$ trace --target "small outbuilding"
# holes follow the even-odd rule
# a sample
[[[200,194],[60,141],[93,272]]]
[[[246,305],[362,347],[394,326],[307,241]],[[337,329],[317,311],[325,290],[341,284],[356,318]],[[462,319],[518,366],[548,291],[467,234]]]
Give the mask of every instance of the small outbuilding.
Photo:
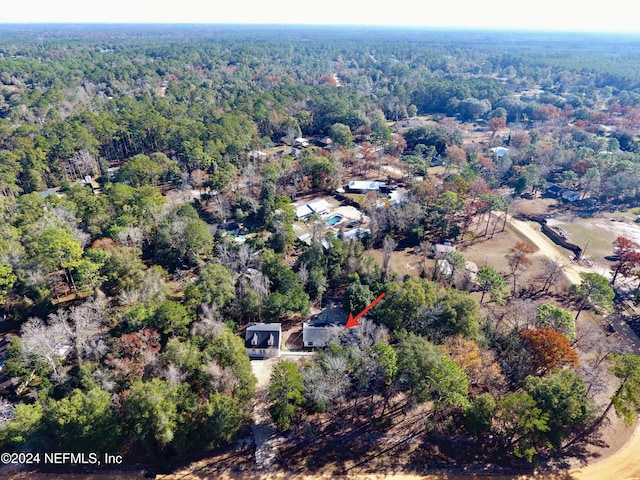
[[[268,155],[267,153],[259,150],[253,150],[248,153],[249,158],[253,159],[254,160],[262,160],[269,156]]]
[[[281,343],[282,339],[281,323],[250,323],[247,327],[245,333],[245,346],[247,355],[251,358],[256,359],[265,359],[280,356]]]

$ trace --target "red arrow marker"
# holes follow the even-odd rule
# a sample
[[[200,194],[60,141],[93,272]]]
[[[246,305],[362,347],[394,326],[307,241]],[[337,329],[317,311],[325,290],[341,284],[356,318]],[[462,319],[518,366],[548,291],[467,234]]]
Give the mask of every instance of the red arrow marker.
[[[344,328],[345,330],[354,327],[361,326],[361,324],[357,321],[363,316],[385,296],[385,293],[382,293],[361,312],[354,318],[350,312],[348,320]]]

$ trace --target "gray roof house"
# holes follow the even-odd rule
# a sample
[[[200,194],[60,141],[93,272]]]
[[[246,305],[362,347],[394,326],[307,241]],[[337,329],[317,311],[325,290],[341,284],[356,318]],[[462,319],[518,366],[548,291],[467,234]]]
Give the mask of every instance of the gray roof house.
[[[443,259],[447,254],[451,252],[456,251],[456,247],[448,242],[441,244],[433,244],[431,248],[431,252],[430,257],[438,259]]]
[[[561,196],[563,200],[567,201],[571,203],[578,201],[580,199],[580,195],[578,192],[571,190],[567,189],[563,191]]]
[[[303,347],[310,348],[321,348],[336,339],[341,327],[333,323],[317,322],[305,322],[303,325]]]
[[[245,346],[247,355],[251,358],[259,359],[263,359],[280,356],[280,352],[282,336],[281,323],[251,323],[246,327],[245,338]]]

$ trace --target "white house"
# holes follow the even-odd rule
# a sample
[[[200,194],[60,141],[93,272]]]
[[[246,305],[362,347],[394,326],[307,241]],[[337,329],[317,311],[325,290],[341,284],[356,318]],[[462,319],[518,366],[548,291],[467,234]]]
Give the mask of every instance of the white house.
[[[245,338],[245,346],[247,355],[251,358],[262,359],[276,357],[280,356],[282,333],[280,323],[251,323],[246,327]]]
[[[300,220],[314,214],[321,214],[329,211],[331,207],[327,201],[323,199],[318,199],[311,202],[295,207],[296,211],[296,219]]]
[[[377,191],[386,187],[386,183],[377,181],[364,181],[350,180],[348,186],[350,192],[356,191],[360,192]]]
[[[330,206],[330,205],[326,200],[322,199],[318,199],[311,202],[310,201],[307,205],[313,212],[314,214],[318,214],[318,215],[329,211],[331,207]]]
[[[313,214],[314,213],[312,209],[307,205],[309,204],[305,204],[300,206],[296,206],[296,219],[300,220],[301,219],[305,218]]]
[[[578,192],[571,190],[567,189],[562,192],[561,199],[562,197],[562,199],[571,203],[578,201],[580,199],[580,195]]]

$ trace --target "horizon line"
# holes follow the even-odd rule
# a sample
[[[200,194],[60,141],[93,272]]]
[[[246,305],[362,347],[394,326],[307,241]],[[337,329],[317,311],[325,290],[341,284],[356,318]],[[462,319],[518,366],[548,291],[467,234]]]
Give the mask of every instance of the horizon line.
[[[41,26],[48,26],[63,27],[67,26],[80,27],[105,26],[116,27],[120,26],[173,27],[260,27],[293,28],[342,28],[349,29],[356,28],[389,29],[422,30],[434,30],[447,32],[460,31],[486,33],[526,33],[569,34],[569,33],[614,35],[627,36],[631,35],[640,36],[640,31],[628,30],[595,30],[532,28],[512,28],[477,26],[435,25],[412,25],[341,23],[271,23],[249,22],[156,22],[134,21],[71,21],[67,22],[57,21],[0,21],[0,25],[18,27]]]

